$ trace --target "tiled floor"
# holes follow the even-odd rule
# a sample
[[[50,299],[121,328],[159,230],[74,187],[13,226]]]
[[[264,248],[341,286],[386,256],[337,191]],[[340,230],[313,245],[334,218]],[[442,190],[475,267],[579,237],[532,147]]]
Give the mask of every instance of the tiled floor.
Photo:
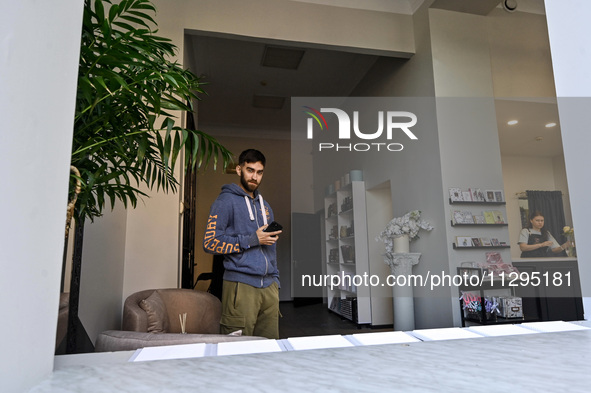
[[[280,338],[284,338],[305,336],[330,335],[334,334],[345,335],[366,332],[391,331],[392,327],[387,327],[373,328],[366,326],[359,327],[354,323],[339,316],[329,311],[326,304],[321,303],[299,306],[295,306],[293,302],[280,302],[280,310],[283,317],[279,321]]]

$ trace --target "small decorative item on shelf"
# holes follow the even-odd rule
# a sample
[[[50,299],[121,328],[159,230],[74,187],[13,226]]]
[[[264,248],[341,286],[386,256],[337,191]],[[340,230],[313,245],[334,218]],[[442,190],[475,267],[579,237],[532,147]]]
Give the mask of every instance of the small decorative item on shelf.
[[[502,258],[499,252],[486,252],[486,265],[482,266],[488,270],[488,274],[494,278],[499,277],[502,273],[506,279],[518,278],[519,272],[517,268],[510,264],[504,263]]]
[[[341,212],[345,212],[351,210],[353,207],[353,201],[351,196],[348,196],[344,198],[341,204]]]
[[[334,248],[329,251],[329,263],[338,263],[338,249],[336,248]]]
[[[327,214],[327,218],[329,218],[337,215],[337,206],[336,202],[331,204],[330,204],[328,208]]]
[[[574,236],[574,229],[569,226],[565,226],[564,228],[563,226],[563,234],[566,238],[567,240],[570,244],[566,247],[566,252],[569,257],[576,257],[576,248]]]
[[[350,173],[350,181],[363,181],[363,172],[360,170],[351,170]]]
[[[499,304],[496,298],[492,297],[486,297],[482,298],[470,292],[463,292],[461,297],[465,318],[481,322],[488,321],[497,321],[497,315],[500,314]],[[484,305],[484,314],[481,312]]]
[[[354,229],[353,225],[352,225],[348,227],[346,226],[341,226],[340,231],[340,237],[342,238],[353,237],[354,235]]]
[[[329,184],[326,189],[326,195],[329,196],[335,193],[335,191],[334,184]]]
[[[498,307],[499,305],[495,298],[493,297],[486,297],[485,296],[484,301],[486,316],[486,320],[489,321],[496,321],[497,319],[497,315],[501,313]]]
[[[463,292],[461,296],[462,304],[464,312],[464,318],[469,319],[477,320],[481,321],[482,317],[482,308],[481,297],[469,292]]]
[[[500,316],[504,318],[523,318],[523,303],[521,297],[511,296],[501,296],[495,299],[499,303]]]
[[[383,241],[386,248],[386,253],[391,253],[396,252],[394,244],[395,244],[395,239],[404,236],[408,236],[408,241],[411,241],[419,237],[418,234],[421,229],[428,231],[431,231],[433,228],[430,223],[424,220],[420,220],[421,211],[417,210],[414,210],[407,213],[403,216],[392,219],[387,225],[385,229],[376,237],[376,241]]]
[[[342,238],[346,238],[347,236],[347,227],[343,225],[343,226],[340,227],[340,237]]]
[[[343,263],[354,263],[355,261],[355,250],[353,246],[347,245],[342,245],[341,248],[341,252],[343,260]]]
[[[330,233],[329,234],[329,238],[330,240],[334,240],[338,238],[338,229],[337,225],[334,225],[331,229]]]
[[[450,200],[453,202],[460,202],[464,200],[463,198],[462,191],[460,188],[452,187],[454,188],[449,188],[449,190]]]

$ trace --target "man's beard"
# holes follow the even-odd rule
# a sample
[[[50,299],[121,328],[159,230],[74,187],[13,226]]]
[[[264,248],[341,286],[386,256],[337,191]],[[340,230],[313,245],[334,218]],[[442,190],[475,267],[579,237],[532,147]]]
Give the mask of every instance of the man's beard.
[[[241,174],[240,177],[240,181],[243,188],[248,191],[253,192],[258,188],[259,184],[255,184],[247,182],[243,174]]]

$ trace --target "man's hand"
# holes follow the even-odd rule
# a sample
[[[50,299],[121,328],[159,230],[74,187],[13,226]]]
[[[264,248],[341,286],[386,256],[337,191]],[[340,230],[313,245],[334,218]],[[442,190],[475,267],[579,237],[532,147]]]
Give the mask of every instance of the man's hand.
[[[261,227],[256,231],[260,245],[273,245],[278,239],[278,235],[283,232],[281,231],[269,232],[264,232],[264,229],[266,229],[268,225],[265,225]]]

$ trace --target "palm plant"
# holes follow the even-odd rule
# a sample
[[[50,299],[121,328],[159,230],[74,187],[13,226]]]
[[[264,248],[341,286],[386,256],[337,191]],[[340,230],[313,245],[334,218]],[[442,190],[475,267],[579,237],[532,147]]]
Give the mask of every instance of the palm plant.
[[[192,103],[203,92],[198,77],[168,58],[174,56],[176,47],[168,39],[157,36],[153,27],[157,26],[151,14],[155,13],[155,6],[148,0],[123,0],[115,4],[108,0],[85,0],[72,156],[71,164],[80,171],[81,188],[73,217],[80,223],[101,215],[107,199],[112,207],[117,199],[135,208],[138,198],[147,195],[138,188],[141,183],[159,189],[176,191],[178,183],[174,175],[174,168],[181,151],[186,145],[183,167],[199,168],[212,160],[215,167],[221,155],[224,166],[231,158],[231,153],[211,137],[200,131],[186,129],[175,125],[174,114],[179,112],[192,112]],[[72,193],[76,175],[72,175]]]
[[[170,40],[156,35],[155,6],[148,0],[121,0],[115,3],[110,0],[85,0],[71,163],[73,167],[70,184],[70,196],[78,195],[71,214],[76,222],[76,232],[70,293],[70,316],[68,338],[68,352],[74,352],[78,309],[79,285],[84,221],[101,215],[107,202],[112,209],[118,199],[126,206],[135,207],[138,199],[148,195],[139,188],[143,185],[165,191],[176,191],[179,184],[174,172],[180,153],[184,149],[183,169],[195,170],[212,163],[216,167],[220,158],[224,167],[231,161],[231,153],[213,138],[201,131],[183,128],[175,124],[175,116],[192,112],[192,105],[204,93],[198,77],[171,60],[177,50]]]

